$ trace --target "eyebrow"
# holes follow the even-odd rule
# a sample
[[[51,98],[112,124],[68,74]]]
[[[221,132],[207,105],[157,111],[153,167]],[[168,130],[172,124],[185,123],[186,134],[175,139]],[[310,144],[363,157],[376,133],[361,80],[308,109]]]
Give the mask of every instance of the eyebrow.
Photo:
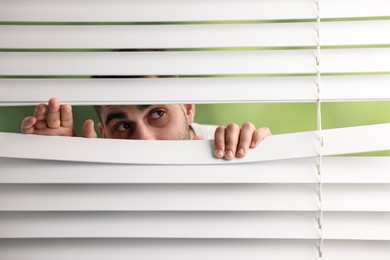
[[[127,114],[123,112],[113,112],[109,114],[108,115],[105,121],[105,125],[108,125],[108,123],[115,119],[122,119],[127,118]],[[151,106],[152,105],[137,105],[137,109],[141,111],[145,111],[147,108]]]
[[[122,119],[127,117],[127,115],[123,112],[115,112],[108,114],[108,115],[105,121],[105,125],[106,125],[110,124],[108,123],[115,119]]]
[[[147,108],[151,106],[152,105],[137,105],[138,110],[143,111],[147,109]]]

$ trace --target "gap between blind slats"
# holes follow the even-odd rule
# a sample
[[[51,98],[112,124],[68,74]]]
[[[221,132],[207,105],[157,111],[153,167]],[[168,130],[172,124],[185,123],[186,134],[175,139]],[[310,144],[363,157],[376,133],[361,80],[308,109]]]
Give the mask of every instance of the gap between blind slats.
[[[234,47],[305,47],[317,45],[314,33],[316,23],[268,23],[266,24],[232,24],[228,25],[222,24],[192,25],[143,25],[117,26],[113,25],[87,26],[0,26],[0,48],[55,49],[94,49],[147,48],[211,48]],[[390,25],[390,20],[377,21],[327,22],[321,23],[321,46],[377,45],[390,43],[390,34],[386,33]]]
[[[247,74],[260,73],[264,74],[277,73],[281,74],[286,73],[298,74],[303,73],[315,73],[314,50],[275,50],[271,51],[206,51],[184,52],[137,52],[133,53],[113,52],[92,52],[78,53],[72,52],[68,53],[60,52],[0,52],[0,75],[188,75],[201,74],[205,75],[222,74]],[[378,49],[345,49],[331,50],[327,49],[321,51],[321,63],[322,73],[332,73],[341,72],[345,73],[358,72],[390,72],[390,48],[380,48]]]
[[[85,260],[103,260],[110,259],[114,255],[116,260],[126,260],[130,257],[141,260],[154,259],[158,259],[162,256],[169,255],[169,259],[176,260],[189,259],[187,260],[210,259],[216,259],[221,258],[225,260],[233,260],[240,259],[244,260],[263,259],[285,259],[293,257],[295,259],[316,259],[316,241],[308,240],[267,240],[245,239],[3,239],[0,243],[0,248],[2,255],[8,259],[29,259],[50,260],[54,259],[61,260],[76,259],[82,255]]]
[[[87,212],[68,212],[64,213],[48,212],[0,212],[0,221],[4,227],[0,231],[0,238],[54,238],[58,237],[79,238],[226,238],[230,239],[241,238],[276,239],[318,239],[319,236],[315,220],[316,212],[291,212],[287,213],[269,212],[163,212]]]
[[[22,184],[2,184],[0,191],[0,211],[310,211],[317,212],[316,184],[275,185],[263,184],[221,184],[217,185],[209,184],[110,184],[103,185],[97,184],[59,185],[42,184],[38,185]]]
[[[253,163],[242,165],[191,165],[191,167],[178,165],[173,166],[165,165],[136,165],[80,163],[53,161],[16,159],[0,158],[0,183],[19,184],[27,183],[37,184],[92,183],[110,184],[121,183],[239,183],[318,183],[318,176],[312,173],[316,170],[317,162],[316,157]],[[324,184],[390,184],[390,176],[388,172],[390,161],[389,157],[323,157],[322,180]]]
[[[318,140],[317,131],[288,134],[273,135],[264,140],[258,148],[252,150],[245,158],[233,160],[227,162],[213,157],[213,140],[189,141],[158,141],[136,140],[94,139],[68,137],[29,135],[10,133],[0,133],[0,141],[2,145],[0,149],[0,157],[11,158],[19,158],[72,161],[107,163],[154,164],[215,164],[251,162],[310,157],[318,156],[317,146]],[[324,140],[323,155],[333,155],[364,152],[390,150],[390,139],[388,134],[390,130],[390,123],[364,126],[323,130],[322,135]],[[105,151],[104,155],[98,151]],[[167,151],[162,153],[159,151]]]
[[[268,1],[244,0],[239,2],[230,0],[215,0],[211,2],[206,0],[171,0],[161,1],[151,0],[135,1],[137,0],[127,1],[116,0],[108,1],[103,1],[85,0],[81,2],[76,0],[59,1],[39,0],[34,2],[23,0],[6,1],[2,0],[0,15],[2,21],[61,21],[70,22],[74,21],[83,22],[142,22],[191,21],[225,20],[290,19],[315,18],[315,4],[310,0],[297,0],[293,2],[286,0]]]
[[[314,75],[304,77],[273,77],[221,78],[154,78],[132,79],[0,79],[0,106],[6,106],[35,105],[41,102],[45,103],[54,96],[58,98],[64,103],[76,105],[107,104],[137,104],[170,103],[218,103],[293,102],[316,102],[318,98]],[[353,101],[383,101],[390,100],[390,75],[358,75],[354,76],[322,76],[321,91],[322,102]],[[189,91],[192,95],[188,96]]]

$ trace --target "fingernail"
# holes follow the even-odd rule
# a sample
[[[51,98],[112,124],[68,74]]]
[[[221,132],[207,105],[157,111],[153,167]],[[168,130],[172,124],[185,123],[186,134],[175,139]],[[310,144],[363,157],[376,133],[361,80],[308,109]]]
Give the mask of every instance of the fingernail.
[[[230,150],[229,149],[226,153],[226,157],[229,158],[234,158],[234,155],[232,151]]]
[[[246,154],[245,153],[245,152],[244,148],[240,147],[237,152],[237,154],[242,155]]]
[[[223,150],[218,149],[218,150],[215,151],[215,153],[216,157],[221,158],[222,158],[224,154]]]

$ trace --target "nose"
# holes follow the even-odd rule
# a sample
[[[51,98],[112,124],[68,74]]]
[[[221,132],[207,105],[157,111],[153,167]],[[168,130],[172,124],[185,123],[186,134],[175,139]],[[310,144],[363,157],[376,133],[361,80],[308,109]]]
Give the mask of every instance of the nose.
[[[153,129],[144,125],[140,125],[142,126],[138,126],[133,136],[135,138],[133,139],[142,140],[156,140],[156,138]]]

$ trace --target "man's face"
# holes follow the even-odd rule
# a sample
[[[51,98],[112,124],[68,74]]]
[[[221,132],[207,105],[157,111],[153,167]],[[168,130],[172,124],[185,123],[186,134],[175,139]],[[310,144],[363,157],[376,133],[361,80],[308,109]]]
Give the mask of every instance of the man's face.
[[[193,122],[195,111],[195,105],[191,104],[180,105],[176,104],[164,105],[113,105],[101,106],[100,116],[103,122],[98,126],[101,133],[105,138],[126,139],[153,140],[186,140],[194,138],[189,126]]]

